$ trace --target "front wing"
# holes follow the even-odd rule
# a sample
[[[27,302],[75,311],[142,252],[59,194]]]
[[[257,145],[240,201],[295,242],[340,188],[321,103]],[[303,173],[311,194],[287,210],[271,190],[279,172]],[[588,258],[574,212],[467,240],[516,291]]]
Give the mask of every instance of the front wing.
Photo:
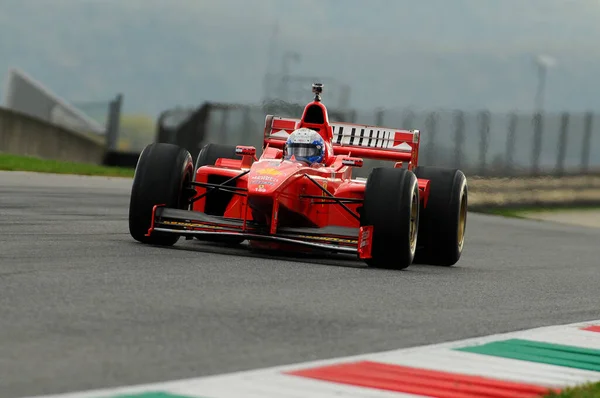
[[[360,259],[371,259],[372,231],[372,226],[362,226],[358,228],[338,227],[332,226],[321,228],[299,228],[279,227],[274,235],[270,233],[269,227],[255,223],[250,220],[212,216],[201,212],[168,208],[163,205],[157,205],[153,208],[151,225],[146,236],[150,236],[154,233],[171,233],[189,237],[203,235],[242,237],[249,240],[278,242],[311,247],[327,251],[357,254]]]

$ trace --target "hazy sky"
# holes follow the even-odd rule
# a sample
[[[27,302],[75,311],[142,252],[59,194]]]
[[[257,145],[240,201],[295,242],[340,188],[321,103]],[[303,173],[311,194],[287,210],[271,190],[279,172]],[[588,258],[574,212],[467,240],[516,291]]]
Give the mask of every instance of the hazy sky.
[[[588,83],[597,73],[600,1],[590,0],[0,0],[0,74],[12,66],[21,67],[69,98],[106,97],[124,90],[129,105],[149,101],[153,110],[179,104],[193,104],[205,100],[256,102],[262,94],[262,78],[268,67],[276,71],[281,69],[281,50],[294,51],[301,55],[300,62],[289,64],[292,73],[334,78],[352,86],[352,104],[358,106],[403,106],[408,104],[449,106],[456,102],[461,106],[477,106],[483,99],[491,106],[531,104],[537,75],[530,58],[542,52],[557,57],[558,62],[548,79],[548,106],[564,107],[567,97],[596,95]],[[276,43],[277,56],[268,59],[270,39],[275,25],[279,27]],[[510,94],[498,94],[497,86],[512,88]]]

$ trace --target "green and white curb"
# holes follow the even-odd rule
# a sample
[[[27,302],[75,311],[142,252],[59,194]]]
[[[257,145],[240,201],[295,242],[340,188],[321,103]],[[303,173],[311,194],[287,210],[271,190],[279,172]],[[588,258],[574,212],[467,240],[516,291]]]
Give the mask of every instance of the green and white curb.
[[[443,398],[508,397],[541,397],[551,390],[558,391],[566,387],[600,381],[600,320],[572,324],[539,328],[439,344],[311,362],[191,379],[48,396],[43,398],[227,398],[308,397],[439,397]]]

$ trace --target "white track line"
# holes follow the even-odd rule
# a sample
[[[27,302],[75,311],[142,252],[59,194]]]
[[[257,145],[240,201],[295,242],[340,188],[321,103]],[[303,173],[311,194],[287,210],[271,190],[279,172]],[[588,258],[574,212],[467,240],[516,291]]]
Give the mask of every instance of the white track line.
[[[252,398],[287,397],[291,398],[310,397],[320,398],[331,397],[367,397],[371,398],[404,397],[418,397],[414,395],[343,385],[282,374],[287,371],[298,370],[352,361],[365,360],[471,375],[485,376],[501,380],[555,387],[564,387],[591,381],[600,381],[600,372],[597,372],[451,350],[453,349],[513,338],[527,339],[550,343],[576,346],[584,348],[600,349],[600,333],[579,330],[589,325],[600,325],[600,320],[595,320],[564,325],[551,326],[417,347],[322,360],[212,376],[133,386],[42,396],[36,398],[108,398],[123,394],[132,394],[151,391],[160,391],[194,397],[219,398],[241,397]]]

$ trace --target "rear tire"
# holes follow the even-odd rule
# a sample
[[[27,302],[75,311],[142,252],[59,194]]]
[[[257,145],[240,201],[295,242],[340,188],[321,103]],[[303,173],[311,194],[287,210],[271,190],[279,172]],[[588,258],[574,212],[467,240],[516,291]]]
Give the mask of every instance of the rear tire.
[[[193,178],[193,159],[188,151],[173,144],[161,143],[154,143],[145,147],[139,157],[134,176],[130,200],[129,215],[129,228],[131,236],[136,240],[143,243],[165,246],[173,246],[178,240],[180,235],[153,232],[151,237],[145,236],[152,222],[152,211],[154,206],[163,204],[168,208],[189,209],[189,197],[183,194],[184,188]]]
[[[201,166],[214,165],[219,158],[224,158],[235,159],[240,157],[236,153],[236,146],[232,145],[228,145],[209,143],[208,142],[200,151],[197,158],[195,166],[195,173]],[[201,241],[224,243],[234,245],[242,243],[246,238],[228,237],[206,236],[198,235],[195,237]],[[217,195],[220,193],[217,192],[210,195]]]
[[[367,179],[364,202],[361,217],[361,226],[373,225],[372,252],[372,258],[365,261],[371,267],[400,270],[409,267],[413,261],[416,251],[419,222],[419,193],[417,179],[414,173],[410,170],[397,168],[374,168]]]
[[[465,237],[467,217],[468,193],[467,181],[463,172],[457,169],[418,166],[415,171],[418,178],[430,180],[430,192],[427,205],[422,211],[418,238],[419,246],[415,260],[416,263],[430,265],[451,266],[457,263],[462,255]]]

